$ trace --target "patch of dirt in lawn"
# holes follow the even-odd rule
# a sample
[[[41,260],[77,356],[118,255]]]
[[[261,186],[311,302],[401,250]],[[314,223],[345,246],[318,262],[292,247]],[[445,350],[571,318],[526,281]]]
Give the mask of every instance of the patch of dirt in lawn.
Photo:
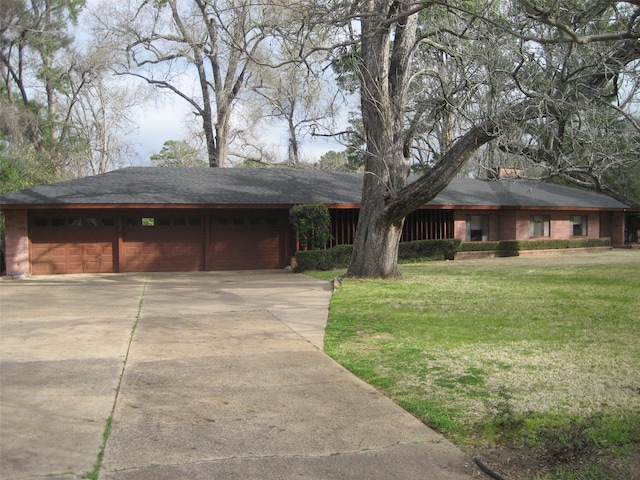
[[[597,478],[623,480],[640,480],[640,449],[635,450],[628,455],[620,457],[615,457],[594,455],[567,459],[550,458],[547,454],[531,447],[512,445],[497,445],[470,452],[473,457],[478,459],[493,472],[505,480],[533,480],[549,474],[550,478],[562,478],[556,473],[555,477],[551,474],[558,471],[573,472],[583,471],[588,474],[594,474],[593,469],[597,468],[601,474]],[[492,478],[490,474],[486,472],[482,473],[481,468],[476,466],[479,478]],[[588,476],[585,478],[596,478],[595,476]]]
[[[519,446],[492,446],[473,453],[474,458],[478,458],[482,463],[492,471],[501,476],[506,480],[530,480],[549,472],[548,462],[540,453],[531,448]],[[483,478],[491,478],[486,472]],[[481,467],[476,467],[479,471]]]

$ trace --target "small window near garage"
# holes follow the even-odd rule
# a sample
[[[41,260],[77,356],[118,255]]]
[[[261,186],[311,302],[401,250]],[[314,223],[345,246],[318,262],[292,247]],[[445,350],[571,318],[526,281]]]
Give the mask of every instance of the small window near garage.
[[[192,226],[201,226],[202,224],[202,218],[196,217],[189,219],[189,225]]]
[[[102,221],[102,225],[105,226],[115,226],[115,218],[103,218]]]
[[[219,225],[223,226],[224,225],[228,225],[228,219],[224,218],[217,218],[216,220],[216,224]]]
[[[489,217],[488,215],[467,215],[466,220],[466,241],[488,241]]]
[[[241,217],[238,217],[233,219],[233,224],[236,225],[244,225],[245,223],[245,219]]]
[[[261,223],[261,219],[256,217],[252,217],[251,219],[250,217],[250,225],[260,225]]]
[[[47,227],[48,225],[48,219],[44,218],[34,219],[34,226],[37,227]]]
[[[51,221],[51,225],[54,227],[61,227],[65,225],[65,219],[61,218],[53,218]]]
[[[171,222],[171,220],[167,218],[157,218],[159,219],[155,219],[155,226],[170,226]]]
[[[74,227],[78,227],[82,226],[82,219],[78,218],[73,218],[69,220],[69,225]]]
[[[266,224],[269,225],[276,225],[278,224],[278,220],[277,217],[270,217],[266,219]]]
[[[587,236],[587,224],[588,226],[587,216],[583,215],[574,215],[570,217],[571,229],[571,236]]]
[[[154,217],[143,217],[141,220],[141,225],[144,227],[154,227],[156,223]]]
[[[139,219],[137,218],[129,217],[125,219],[125,225],[128,226],[139,226]]]
[[[175,227],[176,226],[186,226],[187,223],[186,218],[176,218],[173,223]]]
[[[530,219],[530,237],[550,237],[550,217],[547,215],[532,215]]]
[[[83,224],[89,226],[98,226],[98,219],[94,218],[87,218],[83,220]]]

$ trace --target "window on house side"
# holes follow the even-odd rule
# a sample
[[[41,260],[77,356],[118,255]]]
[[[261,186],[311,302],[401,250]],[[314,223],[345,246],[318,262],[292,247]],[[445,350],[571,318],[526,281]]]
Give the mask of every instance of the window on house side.
[[[583,215],[574,215],[570,217],[571,229],[571,236],[586,236],[588,232],[587,231],[587,227],[588,223],[587,220],[587,216]]]
[[[547,215],[532,215],[530,221],[530,237],[550,237],[550,217]]]
[[[466,215],[466,241],[488,241],[488,235],[489,219],[488,215]]]

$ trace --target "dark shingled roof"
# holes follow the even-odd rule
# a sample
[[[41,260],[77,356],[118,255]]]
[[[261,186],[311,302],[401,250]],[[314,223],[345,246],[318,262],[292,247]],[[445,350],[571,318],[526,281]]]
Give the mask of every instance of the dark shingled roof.
[[[316,202],[328,204],[360,205],[363,174],[312,170],[276,169],[239,169],[131,167],[100,175],[26,189],[0,196],[0,206],[25,206],[120,205],[287,205]],[[574,188],[550,184],[536,184],[519,180],[488,181],[467,179],[456,179],[428,205],[437,206],[459,206],[562,207],[623,209],[627,206],[605,195]]]

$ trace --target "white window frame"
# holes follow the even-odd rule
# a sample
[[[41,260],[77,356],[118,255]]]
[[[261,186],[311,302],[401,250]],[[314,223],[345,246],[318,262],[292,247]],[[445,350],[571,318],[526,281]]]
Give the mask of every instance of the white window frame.
[[[465,241],[488,241],[489,237],[489,215],[473,214],[475,215],[466,215],[466,228]],[[476,232],[481,230],[481,240],[472,240],[472,232]]]
[[[530,237],[534,238],[539,237],[550,237],[550,215],[531,215],[530,220]]]
[[[570,236],[588,236],[588,217],[585,215],[572,215],[570,218],[570,229],[571,227]],[[580,227],[580,233],[576,233],[576,227]]]

